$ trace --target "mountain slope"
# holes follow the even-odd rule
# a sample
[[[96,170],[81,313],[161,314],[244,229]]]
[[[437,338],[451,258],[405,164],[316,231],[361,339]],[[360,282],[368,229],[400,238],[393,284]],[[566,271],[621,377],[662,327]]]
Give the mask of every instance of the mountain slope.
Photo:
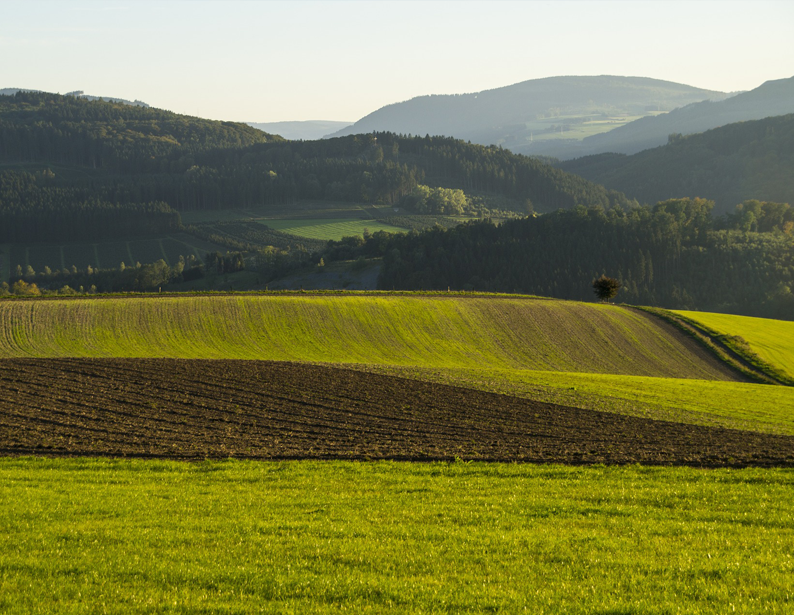
[[[772,116],[794,113],[794,77],[784,79],[768,81],[755,89],[721,101],[705,101],[692,104],[659,116],[642,118],[606,133],[584,138],[580,147],[568,152],[567,157],[587,155],[604,152],[612,152],[630,154],[666,143],[669,135],[677,133],[685,135],[701,132],[736,122],[761,119]]]
[[[505,87],[469,94],[424,96],[386,106],[370,114],[348,127],[330,136],[335,136],[382,131],[419,135],[446,135],[483,144],[501,144],[512,149],[517,145],[529,143],[534,129],[532,122],[549,118],[558,118],[564,123],[566,116],[629,115],[642,115],[651,111],[665,111],[697,101],[724,98],[726,94],[648,78],[609,76],[570,76],[531,80]]]
[[[735,123],[698,134],[673,139],[666,145],[627,156],[620,154],[601,154],[562,162],[558,166],[562,169],[624,193],[641,201],[651,203],[674,197],[701,197],[715,200],[717,212],[732,211],[735,205],[749,199],[794,203],[794,126],[794,113],[753,121]],[[791,104],[794,108],[794,88]]]

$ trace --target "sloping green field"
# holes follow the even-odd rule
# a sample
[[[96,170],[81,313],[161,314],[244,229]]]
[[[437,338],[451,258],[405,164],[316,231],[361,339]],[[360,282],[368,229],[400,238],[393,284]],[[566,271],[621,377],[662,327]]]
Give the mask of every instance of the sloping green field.
[[[217,296],[101,298],[90,300],[8,301],[0,303],[0,357],[143,357],[264,359],[444,368],[522,369],[725,380],[734,378],[729,371],[685,336],[655,317],[614,306],[529,298],[414,296],[240,296]]]
[[[0,357],[111,357],[230,358],[330,363],[579,407],[684,422],[794,435],[794,388],[736,382],[742,378],[680,331],[651,314],[611,305],[591,304],[526,297],[356,294],[340,295],[225,295],[0,301]]]
[[[745,340],[753,351],[763,360],[781,370],[790,377],[794,379],[794,322],[734,315],[685,311],[673,311],[712,330],[725,335],[739,336]]]

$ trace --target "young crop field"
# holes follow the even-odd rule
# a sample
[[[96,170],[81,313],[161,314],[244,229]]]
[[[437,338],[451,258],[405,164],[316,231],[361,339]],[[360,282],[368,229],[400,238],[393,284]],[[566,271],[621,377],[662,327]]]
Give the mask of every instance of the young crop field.
[[[10,614],[39,612],[310,613],[495,613],[573,614],[612,613],[789,613],[794,597],[794,520],[790,506],[794,490],[792,470],[663,468],[466,463],[251,462],[222,461],[191,463],[135,460],[39,459],[0,459],[0,567],[3,571],[0,610]]]
[[[784,372],[789,378],[794,378],[794,322],[724,314],[683,311],[674,311],[679,314],[704,326],[708,329],[723,335],[738,336],[747,342],[751,350],[763,360]]]
[[[734,373],[688,337],[654,316],[617,306],[520,297],[469,297],[454,295],[259,295],[99,298],[86,300],[0,301],[0,357],[112,357],[233,358],[394,365],[407,367],[521,369],[727,380],[735,379]]]
[[[282,231],[293,235],[322,240],[339,240],[347,236],[363,235],[364,231],[367,230],[372,233],[379,231],[385,231],[393,233],[406,232],[406,228],[395,226],[374,220],[348,219],[331,220],[322,218],[314,219],[263,219],[257,221],[273,229]]]

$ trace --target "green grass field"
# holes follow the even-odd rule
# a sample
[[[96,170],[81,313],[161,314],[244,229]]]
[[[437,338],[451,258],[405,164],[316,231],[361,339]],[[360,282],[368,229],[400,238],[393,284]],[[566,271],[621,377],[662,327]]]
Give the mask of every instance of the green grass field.
[[[86,300],[0,301],[0,357],[130,357],[231,358],[320,362],[385,372],[575,406],[692,423],[744,428],[777,433],[794,433],[794,388],[730,382],[731,373],[687,337],[650,316],[617,306],[514,297],[469,297],[429,295],[266,295],[104,298]]]
[[[783,371],[788,376],[794,379],[794,322],[723,314],[686,311],[674,311],[679,314],[705,326],[709,329],[725,335],[739,336],[747,342],[752,350],[763,360]]]
[[[430,464],[313,462],[232,462],[170,463],[160,461],[0,459],[0,611],[7,613],[424,613],[757,613],[789,613],[794,599],[794,519],[790,505],[794,491],[792,470],[704,470],[680,468],[530,466],[505,464]]]
[[[299,236],[315,239],[328,240],[339,240],[346,236],[363,235],[365,229],[372,233],[379,231],[385,231],[393,233],[406,232],[405,228],[385,224],[375,220],[353,219],[317,219],[262,219],[257,221],[273,229]]]

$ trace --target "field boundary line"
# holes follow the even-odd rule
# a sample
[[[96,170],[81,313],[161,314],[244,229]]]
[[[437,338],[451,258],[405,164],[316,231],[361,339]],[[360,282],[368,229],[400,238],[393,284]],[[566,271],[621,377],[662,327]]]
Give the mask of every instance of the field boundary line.
[[[719,358],[723,362],[752,380],[759,383],[789,386],[794,385],[794,381],[783,374],[773,366],[767,363],[749,349],[740,349],[729,341],[730,336],[724,335],[710,329],[702,324],[685,317],[660,308],[632,306],[625,306],[659,317],[696,340]]]

